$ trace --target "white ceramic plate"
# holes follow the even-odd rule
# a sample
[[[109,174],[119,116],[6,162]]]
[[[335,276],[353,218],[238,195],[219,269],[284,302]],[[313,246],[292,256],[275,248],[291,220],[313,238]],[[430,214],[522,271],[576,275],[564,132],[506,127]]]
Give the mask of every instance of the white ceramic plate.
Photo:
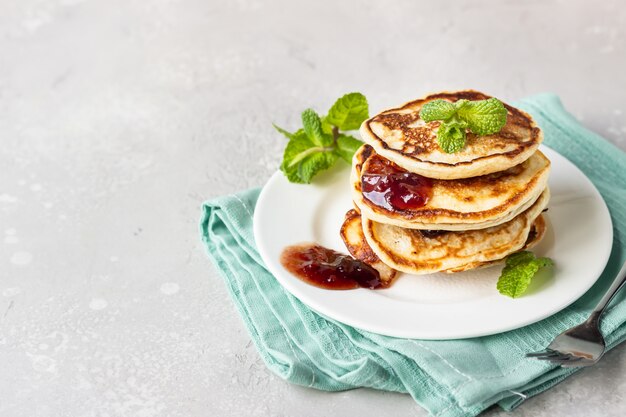
[[[556,265],[552,271],[542,271],[536,276],[527,293],[515,300],[499,294],[495,286],[502,266],[448,275],[442,273],[418,276],[402,274],[390,288],[382,290],[359,289],[344,291],[324,290],[305,283],[285,270],[278,259],[285,246],[305,242],[315,242],[347,254],[339,233],[345,212],[352,207],[349,189],[349,170],[347,166],[327,174],[314,185],[290,184],[279,171],[273,175],[262,191],[254,215],[254,230],[257,246],[266,265],[284,287],[304,303],[321,314],[354,327],[389,336],[426,339],[452,339],[482,336],[503,332],[533,323],[560,311],[584,294],[600,276],[610,255],[612,240],[612,225],[608,209],[599,193],[590,181],[576,166],[553,150],[541,147],[553,164],[549,182],[552,196],[546,216],[548,229],[543,241],[532,250],[538,255],[551,257]]]

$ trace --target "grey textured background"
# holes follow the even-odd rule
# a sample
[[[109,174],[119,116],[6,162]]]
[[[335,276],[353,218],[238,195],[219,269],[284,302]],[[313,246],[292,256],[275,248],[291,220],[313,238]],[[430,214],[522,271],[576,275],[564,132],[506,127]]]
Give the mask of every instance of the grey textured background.
[[[271,128],[271,122],[295,128],[301,109],[312,106],[324,111],[338,95],[354,90],[367,94],[373,112],[433,90],[472,87],[511,100],[542,91],[558,92],[567,107],[587,126],[626,150],[626,11],[621,1],[364,1],[157,1],[3,0],[0,9],[0,417],[74,416],[358,416],[403,415],[426,416],[408,396],[363,390],[331,394],[289,385],[267,371],[254,349],[217,273],[207,260],[198,241],[199,206],[203,199],[262,184],[277,167],[285,141]],[[515,416],[622,416],[626,414],[626,350],[622,345],[598,364],[523,405]],[[493,409],[488,416],[505,415]]]

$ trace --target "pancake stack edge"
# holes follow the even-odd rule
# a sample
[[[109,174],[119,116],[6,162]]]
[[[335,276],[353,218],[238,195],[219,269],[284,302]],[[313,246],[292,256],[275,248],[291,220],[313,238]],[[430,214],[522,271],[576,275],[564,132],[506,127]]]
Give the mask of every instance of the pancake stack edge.
[[[453,102],[460,99],[481,100],[490,97],[478,92],[469,90],[434,94],[381,113],[365,121],[361,128],[361,136],[366,143],[354,154],[350,186],[355,208],[348,212],[341,230],[341,235],[350,253],[378,269],[384,282],[390,283],[399,271],[415,274],[426,274],[438,272],[457,272],[489,266],[501,262],[510,254],[536,245],[546,233],[546,222],[542,215],[549,201],[548,177],[551,163],[537,148],[544,137],[530,115],[507,105],[507,123],[498,134],[481,137],[469,133],[465,148],[457,154],[444,154],[436,145],[438,122],[425,123],[418,117],[421,106],[430,100],[443,99]],[[395,194],[389,192],[389,183],[394,183]],[[418,204],[406,208],[404,200]],[[407,188],[414,191],[402,194]]]

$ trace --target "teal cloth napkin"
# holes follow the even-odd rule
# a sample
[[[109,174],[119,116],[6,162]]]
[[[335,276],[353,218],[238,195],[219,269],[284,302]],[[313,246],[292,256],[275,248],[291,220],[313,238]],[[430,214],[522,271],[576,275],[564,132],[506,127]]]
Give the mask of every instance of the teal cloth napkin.
[[[580,125],[563,107],[557,96],[545,94],[523,100],[517,105],[532,114],[544,131],[545,143],[575,163],[599,189],[610,209],[614,226],[614,246],[608,265],[600,279],[588,293],[568,308],[542,321],[517,330],[486,337],[447,341],[412,340],[382,336],[357,329],[322,317],[284,290],[266,268],[256,249],[253,235],[252,216],[260,189],[255,189],[211,200],[204,204],[200,230],[208,255],[219,270],[257,348],[269,369],[292,383],[327,391],[336,391],[365,387],[409,394],[434,417],[474,416],[495,403],[509,411],[527,398],[547,389],[579,370],[561,368],[549,363],[525,358],[525,353],[542,349],[559,333],[585,319],[626,258],[626,155],[620,150]],[[604,316],[602,327],[610,349],[626,338],[626,305],[623,293]]]

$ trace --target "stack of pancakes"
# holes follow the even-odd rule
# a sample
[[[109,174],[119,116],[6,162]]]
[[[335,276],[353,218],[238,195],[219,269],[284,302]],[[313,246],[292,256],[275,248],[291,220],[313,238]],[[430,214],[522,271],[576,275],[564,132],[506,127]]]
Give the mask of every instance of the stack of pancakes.
[[[499,133],[480,137],[468,131],[466,146],[457,153],[444,153],[437,144],[437,132],[440,122],[425,123],[419,116],[420,109],[427,102],[438,99],[454,102],[460,99],[481,100],[491,97],[475,91],[459,91],[435,94],[383,112],[365,121],[361,127],[361,136],[366,143],[355,154],[352,165],[351,184],[355,209],[348,212],[341,230],[342,237],[351,254],[376,268],[384,282],[390,283],[398,271],[414,274],[425,274],[437,272],[457,272],[490,265],[502,261],[507,255],[535,245],[544,236],[546,225],[542,216],[549,199],[548,180],[550,161],[537,149],[543,138],[541,131],[527,113],[507,105],[507,122]],[[415,178],[426,177],[426,202],[422,207],[403,209],[389,204],[389,200],[372,198],[372,194],[362,192],[363,178],[376,172],[382,165]]]

